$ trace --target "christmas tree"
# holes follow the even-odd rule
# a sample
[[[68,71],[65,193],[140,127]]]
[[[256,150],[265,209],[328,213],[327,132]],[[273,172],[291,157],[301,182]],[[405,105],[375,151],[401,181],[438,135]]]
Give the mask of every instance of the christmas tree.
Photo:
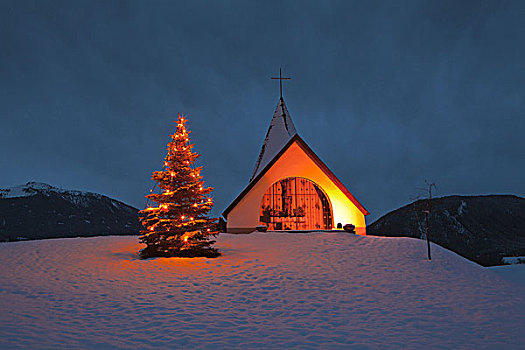
[[[149,206],[140,212],[140,220],[144,228],[141,232],[140,242],[148,245],[139,252],[142,258],[157,257],[216,257],[220,255],[217,249],[211,247],[214,241],[209,238],[218,234],[216,219],[210,218],[208,214],[214,204],[209,194],[213,191],[213,187],[204,188],[204,182],[200,173],[203,167],[195,167],[195,162],[200,155],[192,151],[194,145],[190,144],[189,137],[190,131],[185,128],[186,119],[179,115],[177,122],[177,129],[167,147],[168,151],[162,170],[153,172],[152,177],[161,193],[151,193],[145,197],[159,205]]]

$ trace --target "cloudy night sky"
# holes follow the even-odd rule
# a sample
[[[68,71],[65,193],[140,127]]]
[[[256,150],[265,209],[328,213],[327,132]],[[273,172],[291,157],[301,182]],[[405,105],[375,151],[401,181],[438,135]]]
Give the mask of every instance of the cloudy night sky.
[[[284,99],[299,134],[370,212],[369,223],[391,210],[410,202],[427,180],[437,185],[436,195],[513,194],[525,196],[525,1],[453,1],[214,1],[2,1],[0,15],[0,189],[38,180],[62,188],[98,192],[143,209],[146,195],[152,187],[151,172],[161,168],[177,113],[185,114],[207,185],[215,187],[213,215],[218,215],[247,186],[279,97],[279,83],[269,78],[279,74],[279,66],[292,80],[284,83]]]

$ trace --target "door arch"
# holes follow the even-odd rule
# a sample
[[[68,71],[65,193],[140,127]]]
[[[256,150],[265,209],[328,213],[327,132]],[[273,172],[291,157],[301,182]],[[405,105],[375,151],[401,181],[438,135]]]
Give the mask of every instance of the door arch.
[[[299,230],[332,229],[333,225],[333,214],[330,202],[327,196],[321,188],[312,181],[305,178],[297,177],[289,177],[275,182],[264,194],[261,202],[260,211],[260,224],[267,226],[269,230]]]

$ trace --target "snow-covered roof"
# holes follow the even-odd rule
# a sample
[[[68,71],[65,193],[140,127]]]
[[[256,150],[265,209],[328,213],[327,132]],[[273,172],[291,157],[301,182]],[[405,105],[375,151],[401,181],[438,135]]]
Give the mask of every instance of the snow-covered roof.
[[[254,179],[288,142],[291,138],[297,134],[296,130],[282,97],[281,96],[272,119],[263,145],[260,153],[253,173],[250,179],[250,183]]]

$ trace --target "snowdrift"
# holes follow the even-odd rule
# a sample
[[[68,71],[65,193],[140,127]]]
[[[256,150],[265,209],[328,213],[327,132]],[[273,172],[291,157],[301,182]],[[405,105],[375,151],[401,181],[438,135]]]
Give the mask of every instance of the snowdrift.
[[[525,347],[525,286],[504,280],[496,274],[433,244],[432,262],[425,260],[425,242],[408,238],[365,237],[342,233],[281,234],[271,233],[255,233],[248,235],[219,235],[217,244],[225,256],[215,259],[162,258],[151,260],[138,260],[136,253],[140,248],[136,237],[109,237],[61,239],[0,244],[0,348],[104,349],[109,348],[135,349],[164,348],[319,348],[326,349],[467,348],[471,349],[520,348]]]

